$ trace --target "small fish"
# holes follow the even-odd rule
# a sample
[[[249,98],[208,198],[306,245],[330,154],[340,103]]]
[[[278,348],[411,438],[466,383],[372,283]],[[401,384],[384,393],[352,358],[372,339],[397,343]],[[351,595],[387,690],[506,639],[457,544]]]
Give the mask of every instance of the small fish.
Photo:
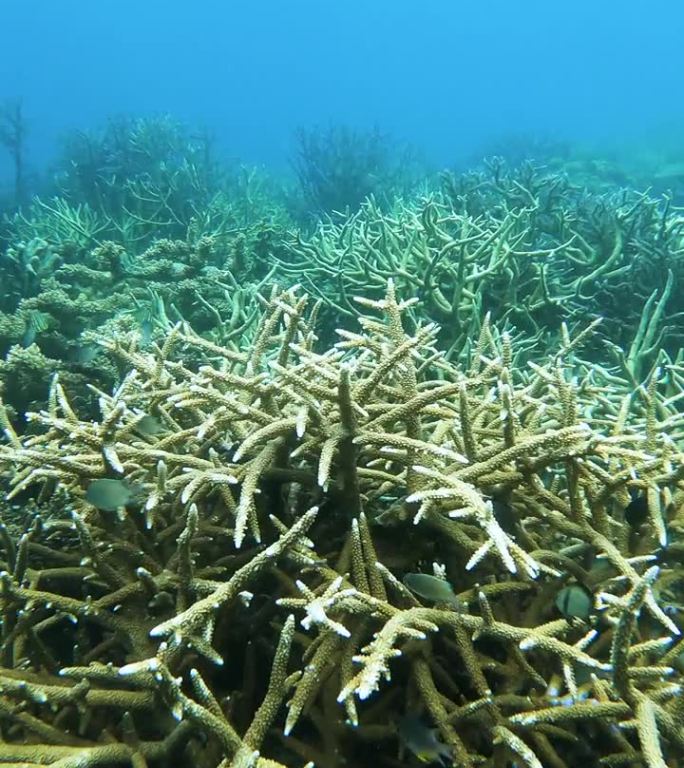
[[[406,521],[411,513],[403,498],[391,502],[386,508],[376,514],[373,518],[373,522],[378,525],[385,527],[394,527]]]
[[[124,480],[103,478],[91,481],[86,491],[85,498],[89,503],[100,510],[112,512],[125,506],[131,499],[133,495],[132,491],[128,483]]]
[[[100,351],[98,346],[94,344],[79,344],[78,346],[72,347],[68,350],[67,356],[70,361],[80,364],[86,364],[93,361]]]
[[[588,568],[587,574],[586,585],[590,590],[596,588],[602,583],[607,581],[617,575],[615,568],[611,562],[607,558],[600,556],[594,556],[593,560]]]
[[[147,414],[138,421],[135,428],[137,432],[146,437],[153,437],[166,431],[163,425],[157,417]]]
[[[170,593],[163,591],[157,593],[149,600],[147,605],[152,615],[159,615],[159,614],[172,609],[175,604],[174,599]]]
[[[437,729],[429,728],[417,714],[407,714],[398,722],[398,734],[402,747],[409,750],[418,760],[424,763],[433,763],[438,762],[442,765],[449,765],[452,758],[452,751],[447,744],[439,740]]]
[[[568,692],[563,693],[563,680],[560,675],[554,674],[551,678],[546,690],[546,695],[554,706],[563,706],[568,707],[578,702],[587,700],[592,695],[593,689],[593,680],[589,680],[581,684],[578,683],[575,696]]]
[[[667,163],[659,168],[653,175],[653,178],[660,180],[665,180],[669,181],[678,180],[684,180],[684,163],[680,162],[674,162],[670,163]]]
[[[32,345],[36,339],[37,333],[36,329],[32,326],[28,326],[23,334],[21,342],[21,346],[26,349]]]
[[[634,528],[638,527],[644,523],[648,517],[648,504],[645,495],[633,489],[630,492],[631,500],[625,508],[624,513],[625,520],[630,526]]]
[[[573,584],[562,588],[558,593],[555,600],[555,604],[557,608],[564,617],[569,618],[576,617],[585,620],[590,616],[593,606],[593,598],[590,592],[583,587],[577,584]]]
[[[518,516],[513,507],[508,502],[501,499],[492,498],[492,508],[494,516],[499,525],[506,533],[515,534]]]
[[[36,310],[32,310],[28,315],[25,321],[25,331],[22,337],[21,346],[27,348],[33,344],[39,334],[48,329],[49,325],[50,316],[43,312]]]
[[[153,330],[153,324],[151,319],[146,318],[141,321],[140,326],[140,333],[141,345],[144,347],[148,346],[152,338]]]
[[[428,574],[420,573],[407,573],[403,578],[403,585],[419,596],[432,602],[437,602],[448,603],[460,609],[463,607],[461,602],[455,594],[450,584],[446,580]]]

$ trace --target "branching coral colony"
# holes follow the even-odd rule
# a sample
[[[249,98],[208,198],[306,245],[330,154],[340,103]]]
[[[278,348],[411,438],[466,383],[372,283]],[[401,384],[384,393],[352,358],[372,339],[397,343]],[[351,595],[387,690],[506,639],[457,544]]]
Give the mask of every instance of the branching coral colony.
[[[509,337],[484,323],[466,366],[453,365],[436,349],[436,326],[409,323],[411,302],[398,299],[390,282],[384,300],[363,299],[360,333],[342,332],[338,345],[318,352],[314,332],[318,306],[295,290],[271,294],[250,348],[242,353],[216,345],[178,324],[160,348],[139,350],[135,338],[103,343],[128,371],[114,394],[99,393],[100,420],[82,421],[55,377],[46,412],[31,413],[28,434],[18,437],[5,414],[1,463],[17,499],[36,487],[35,511],[18,540],[2,529],[0,717],[0,766],[163,766],[234,767],[412,765],[420,753],[403,730],[406,721],[436,730],[437,758],[455,766],[672,766],[684,764],[681,627],[684,473],[682,460],[681,369],[656,370],[636,392],[581,360],[580,350],[591,330],[569,337],[552,357],[523,366]],[[110,512],[90,506],[88,488],[100,478],[120,479],[132,493],[128,506]],[[407,588],[421,572],[451,584],[432,600]],[[573,610],[573,590],[591,598],[588,610]]]

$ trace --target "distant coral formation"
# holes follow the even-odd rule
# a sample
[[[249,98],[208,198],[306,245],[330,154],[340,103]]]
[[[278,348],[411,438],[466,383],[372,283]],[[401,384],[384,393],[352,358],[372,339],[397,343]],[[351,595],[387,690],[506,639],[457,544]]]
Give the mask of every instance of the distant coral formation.
[[[5,287],[0,302],[0,350],[11,355],[0,367],[7,402],[19,412],[43,400],[50,376],[58,369],[73,380],[113,381],[111,372],[92,362],[92,335],[141,327],[148,338],[182,320],[221,343],[233,340],[237,347],[254,322],[258,294],[267,284],[299,284],[322,301],[320,331],[331,344],[335,326],[351,327],[359,313],[350,297],[357,293],[379,299],[390,276],[402,294],[420,298],[420,316],[440,324],[440,342],[452,357],[473,342],[486,314],[496,324],[548,346],[557,343],[561,321],[579,327],[600,319],[599,356],[640,384],[654,364],[676,359],[682,340],[684,257],[682,218],[678,211],[640,194],[588,191],[570,183],[562,174],[541,172],[530,164],[514,170],[493,162],[482,172],[443,177],[442,186],[425,197],[394,201],[389,211],[368,199],[354,215],[324,220],[311,229],[295,227],[284,208],[253,178],[236,199],[216,198],[204,214],[194,218],[180,239],[154,239],[145,248],[135,242],[96,238],[84,208],[76,208],[66,200],[40,201],[8,221],[10,244],[0,260],[0,277]],[[17,360],[26,358],[29,347],[34,386],[16,391]],[[151,220],[144,239],[159,231]]]

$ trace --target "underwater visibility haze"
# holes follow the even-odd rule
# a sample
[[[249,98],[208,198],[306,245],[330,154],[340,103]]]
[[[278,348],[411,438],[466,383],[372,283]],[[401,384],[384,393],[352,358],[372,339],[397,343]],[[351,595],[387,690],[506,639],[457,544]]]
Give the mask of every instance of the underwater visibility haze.
[[[671,0],[560,3],[438,0],[195,2],[148,0],[4,0],[0,12],[0,712],[0,768],[417,768],[681,768],[684,758],[684,105],[682,98],[684,8]]]

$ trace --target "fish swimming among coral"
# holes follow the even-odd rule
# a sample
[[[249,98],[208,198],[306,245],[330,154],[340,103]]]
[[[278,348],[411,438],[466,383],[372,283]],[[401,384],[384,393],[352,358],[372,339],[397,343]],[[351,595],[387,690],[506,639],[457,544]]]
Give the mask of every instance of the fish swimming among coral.
[[[645,495],[632,489],[630,493],[631,500],[625,508],[624,513],[625,521],[632,527],[637,528],[643,524],[648,518],[648,503]]]
[[[129,484],[124,480],[105,478],[100,478],[90,482],[86,491],[85,498],[91,505],[101,510],[106,511],[113,512],[127,505],[133,497],[133,492]]]
[[[398,734],[402,748],[408,750],[421,762],[427,764],[438,763],[444,766],[452,765],[452,749],[438,738],[438,729],[428,727],[418,714],[409,713],[398,722]]]
[[[420,573],[407,573],[403,578],[403,585],[420,597],[426,600],[437,603],[446,603],[460,610],[463,608],[462,602],[457,597],[448,581],[442,578],[428,574]]]
[[[680,56],[684,2],[644,14],[642,2],[549,4],[530,3],[215,3],[207,5],[81,2],[40,4],[4,1],[0,58],[0,257],[0,768],[148,768],[684,768],[684,155]],[[640,119],[674,128],[642,144]],[[206,131],[157,112],[160,105],[197,119]],[[25,90],[26,105],[4,103],[6,89]]]
[[[33,310],[29,312],[25,322],[25,330],[21,342],[22,347],[27,348],[33,344],[40,333],[48,329],[50,318],[48,314],[37,310]]]
[[[146,414],[136,423],[135,430],[141,435],[145,437],[155,437],[165,432],[165,428],[161,421],[154,415]]]
[[[83,365],[92,362],[97,356],[101,349],[95,344],[83,343],[81,344],[77,344],[69,348],[67,355],[67,359],[71,362]]]
[[[577,584],[572,584],[561,589],[558,593],[555,600],[555,605],[563,616],[567,618],[579,618],[585,621],[590,615],[593,608],[593,599],[591,593],[585,588]]]

